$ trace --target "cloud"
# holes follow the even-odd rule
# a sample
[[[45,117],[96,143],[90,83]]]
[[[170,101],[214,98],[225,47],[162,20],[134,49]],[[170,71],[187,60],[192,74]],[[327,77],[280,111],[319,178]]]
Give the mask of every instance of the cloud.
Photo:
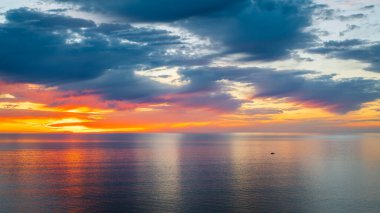
[[[87,20],[65,16],[45,13],[39,12],[38,11],[26,8],[20,8],[18,9],[10,10],[5,13],[7,21],[11,24],[30,25],[34,27],[41,28],[56,28],[54,29],[62,28],[67,29],[65,28],[75,29],[82,28],[95,27],[95,23],[91,20]]]
[[[167,31],[142,28],[137,28],[127,24],[107,24],[95,25],[92,21],[60,15],[46,13],[24,8],[7,11],[5,15],[7,21],[0,25],[0,58],[0,75],[4,80],[20,82],[30,82],[48,84],[59,84],[96,78],[103,74],[106,70],[126,66],[136,66],[143,63],[148,65],[150,58],[154,59],[157,54],[163,54],[165,47],[179,43],[178,37],[170,35]]]
[[[309,1],[281,1],[271,0],[269,1],[258,0],[254,1],[248,1],[228,10],[224,10],[219,12],[200,17],[194,17],[177,23],[195,33],[209,38],[222,48],[225,54],[243,53],[247,55],[246,60],[261,60],[268,61],[288,57],[293,49],[303,48],[310,44],[314,39],[314,35],[305,30],[311,23],[311,17],[313,10],[313,4]]]
[[[365,6],[359,9],[364,10],[371,10],[375,8],[375,5],[369,5]]]
[[[367,15],[362,13],[358,13],[346,15],[340,15],[343,11],[339,9],[333,9],[328,6],[329,5],[323,4],[317,4],[315,5],[314,6],[315,12],[315,16],[317,20],[334,20],[336,19],[340,21],[350,21],[358,19],[362,19],[367,17]],[[371,9],[370,7],[366,9]],[[364,7],[362,10],[364,9],[365,11]]]
[[[223,92],[219,90],[216,90],[212,92],[186,93],[179,93],[172,95],[167,96],[162,98],[163,101],[180,106],[183,108],[200,109],[204,109],[212,111],[225,112],[235,112],[241,105],[244,101],[236,99],[229,94]]]
[[[92,79],[78,83],[77,82],[71,83],[66,84],[61,86],[61,89],[72,91],[87,91],[92,94],[101,95],[104,99],[109,100],[120,100],[134,102],[159,102],[159,100],[155,100],[161,95],[166,94],[172,92],[171,87],[157,82],[141,76],[135,75],[133,71],[129,70],[121,69],[119,70],[111,70],[107,71],[104,75],[97,77],[99,78]]]
[[[313,48],[308,51],[313,53],[324,54],[330,57],[338,58],[343,59],[349,59],[361,61],[370,65],[365,69],[373,72],[380,72],[380,62],[379,58],[380,52],[380,42],[368,42],[363,40],[353,39],[338,41],[330,41],[323,43],[321,47]]]
[[[202,92],[202,91],[209,92],[218,89],[217,82],[222,79],[246,83],[250,83],[255,89],[255,93],[254,97],[262,97],[287,98],[291,101],[314,107],[323,107],[331,111],[339,113],[345,113],[350,111],[359,109],[362,104],[380,98],[380,81],[359,78],[355,78],[338,80],[334,80],[332,76],[321,76],[317,78],[307,78],[305,74],[315,74],[314,72],[308,71],[278,71],[270,69],[250,68],[238,68],[234,67],[224,68],[210,68],[204,68],[189,70],[183,70],[182,73],[185,79],[189,80],[191,83],[185,87],[183,92],[187,93]]]
[[[327,5],[323,4],[319,4],[314,7],[315,11],[315,16],[317,20],[333,20],[335,16],[337,10],[329,8]]]
[[[361,19],[366,17],[366,15],[361,13],[356,13],[358,14],[353,14],[345,16],[343,15],[338,16],[338,19],[342,21],[349,21],[357,19]]]
[[[100,97],[107,101],[124,101],[130,103],[166,103],[185,107],[200,108],[228,112],[236,111],[245,101],[234,97],[226,91],[220,81],[225,80],[248,84],[254,87],[254,98],[283,98],[309,106],[322,107],[334,112],[343,113],[358,109],[365,103],[380,98],[379,81],[357,78],[335,80],[330,76],[323,76],[316,78],[307,78],[306,74],[318,74],[310,71],[280,71],[262,68],[212,67],[206,65],[215,55],[207,55],[197,58],[167,54],[167,48],[183,48],[183,40],[167,31],[119,23],[95,25],[92,21],[23,8],[8,11],[5,15],[7,22],[0,24],[0,75],[2,79],[13,82],[29,82],[55,86],[60,90],[81,93]],[[292,50],[306,47],[315,39],[312,34],[305,31],[310,24],[311,15],[314,9],[312,2],[307,0],[271,0],[241,1],[234,3],[230,1],[209,1],[199,3],[187,15],[179,17],[174,9],[189,11],[178,3],[157,5],[156,1],[129,1],[139,9],[139,4],[169,11],[168,14],[140,14],[137,9],[133,14],[124,13],[126,18],[130,17],[142,21],[171,21],[174,26],[183,27],[198,35],[210,38],[214,46],[220,45],[218,55],[240,53],[246,54],[246,60],[260,60],[269,61],[287,57],[292,54]],[[335,57],[360,60],[372,64],[368,69],[378,71],[380,67],[377,59],[380,45],[359,40],[328,41],[321,47],[309,51]],[[181,65],[179,74],[185,85],[173,86],[163,84],[146,77],[135,74],[135,70],[146,69],[163,66],[171,67]],[[98,11],[103,1],[78,1],[81,5]],[[115,4],[106,3],[110,8],[102,8],[110,13],[118,6],[123,9],[119,4],[129,4],[128,1],[115,1]],[[261,110],[264,114],[281,112]],[[229,3],[229,7],[219,5],[220,2]],[[53,103],[59,105],[59,100]]]
[[[353,31],[360,28],[358,25],[354,25],[348,24],[347,26],[346,24],[346,29],[338,34],[341,36],[344,36],[345,34]]]
[[[16,97],[11,94],[7,93],[1,94],[0,92],[0,100],[9,99],[15,99]]]
[[[285,98],[289,101],[301,104],[310,107],[321,107],[333,112],[340,113],[345,113],[355,110],[360,109],[363,103],[369,102],[380,98],[380,81],[358,78],[354,78],[335,80],[332,75],[327,75],[314,78],[306,77],[310,74],[319,74],[312,71],[279,71],[272,69],[257,68],[253,67],[249,68],[227,67],[203,67],[201,68],[182,68],[179,72],[183,82],[189,82],[181,86],[172,86],[163,84],[122,70],[115,70],[109,71],[97,79],[93,79],[79,83],[67,84],[61,87],[61,89],[80,91],[87,91],[91,94],[95,95],[99,95],[106,100],[112,100],[124,101],[132,103],[147,103],[151,104],[160,103],[166,103],[184,107],[209,109],[224,112],[230,112],[237,111],[244,102],[251,101],[251,99],[238,99],[232,96],[228,93],[220,82],[226,80],[233,82],[238,82],[250,85],[254,88],[252,99],[257,98]]]
[[[237,110],[243,101],[235,99],[230,95],[222,91],[222,87],[218,86],[218,89],[212,90],[208,92],[203,90],[201,93],[187,91],[186,87],[171,86],[166,84],[163,84],[145,77],[133,74],[134,72],[123,70],[109,70],[103,75],[97,78],[78,83],[76,82],[63,85],[59,88],[62,90],[73,91],[85,91],[89,94],[101,96],[104,100],[117,101],[123,101],[131,103],[146,104],[168,103],[186,108],[196,108],[224,112],[232,112]]]
[[[55,0],[61,2],[72,3],[80,5],[82,10],[105,13],[114,16],[126,18],[129,20],[148,22],[164,22],[173,21],[190,17],[207,14],[227,8],[246,0],[184,0],[180,1],[176,0],[135,0],[131,1],[119,0],[113,0],[112,2],[101,0]]]
[[[281,114],[285,111],[279,109],[273,108],[254,108],[252,109],[247,109],[241,112],[241,114],[256,115],[256,114],[259,115],[268,115],[277,114]]]
[[[279,58],[288,57],[291,50],[305,47],[311,43],[315,38],[312,33],[306,32],[306,28],[311,25],[311,19],[315,6],[311,0],[194,0],[187,0],[183,1],[169,0],[160,1],[152,0],[144,0],[124,1],[120,0],[112,1],[112,3],[100,0],[80,0],[76,1],[72,0],[56,0],[60,2],[68,2],[80,5],[83,10],[100,12],[115,17],[122,17],[129,21],[156,22],[167,22],[177,26],[185,28],[191,32],[204,37],[210,38],[215,47],[220,50],[220,54],[229,54],[238,53],[247,54],[246,60],[274,60]]]

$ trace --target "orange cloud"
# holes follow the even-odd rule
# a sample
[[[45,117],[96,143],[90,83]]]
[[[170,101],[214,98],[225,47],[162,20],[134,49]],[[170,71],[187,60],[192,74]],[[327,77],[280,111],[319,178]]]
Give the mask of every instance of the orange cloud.
[[[259,98],[247,99],[241,107],[235,112],[228,112],[201,107],[187,106],[182,103],[172,103],[164,101],[177,96],[163,97],[163,103],[131,103],[124,101],[105,101],[100,97],[90,92],[78,93],[70,91],[60,91],[54,88],[31,84],[8,84],[0,81],[0,132],[136,132],[221,132],[268,131],[356,131],[375,131],[380,129],[380,100],[365,104],[362,109],[342,115],[332,113],[314,103],[297,103],[287,99],[265,98]],[[188,96],[184,98],[192,98]]]

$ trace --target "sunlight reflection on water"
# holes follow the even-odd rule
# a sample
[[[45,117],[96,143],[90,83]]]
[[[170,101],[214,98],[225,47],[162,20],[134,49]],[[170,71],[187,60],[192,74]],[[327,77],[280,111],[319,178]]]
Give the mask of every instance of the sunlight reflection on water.
[[[250,212],[255,211],[274,212],[375,212],[380,209],[380,135],[375,134],[359,135],[329,135],[285,134],[281,135],[259,134],[132,134],[125,135],[0,135],[0,212],[32,212],[77,211],[96,212],[100,211],[129,212],[134,211],[157,212],[194,212],[227,211]]]

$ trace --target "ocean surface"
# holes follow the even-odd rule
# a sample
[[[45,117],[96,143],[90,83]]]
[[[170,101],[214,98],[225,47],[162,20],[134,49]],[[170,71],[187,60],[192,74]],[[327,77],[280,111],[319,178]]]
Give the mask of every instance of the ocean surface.
[[[380,134],[349,134],[343,135],[301,134],[153,134],[63,135],[0,135],[0,212],[166,212],[350,212],[380,212]]]

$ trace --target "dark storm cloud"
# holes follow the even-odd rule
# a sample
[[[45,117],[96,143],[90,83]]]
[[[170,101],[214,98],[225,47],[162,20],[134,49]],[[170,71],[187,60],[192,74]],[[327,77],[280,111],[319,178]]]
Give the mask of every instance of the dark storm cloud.
[[[288,57],[291,50],[304,47],[312,42],[314,37],[311,33],[305,32],[305,28],[311,25],[311,18],[315,6],[311,0],[194,0],[187,0],[183,1],[171,0],[158,1],[154,0],[142,0],[126,1],[118,0],[114,1],[92,0],[57,0],[61,2],[69,2],[81,5],[83,10],[95,10],[115,16],[122,16],[133,21],[164,22],[169,22],[173,23],[177,26],[184,27],[192,32],[202,36],[209,37],[214,44],[216,48],[220,49],[224,54],[239,53],[243,53],[248,55],[247,60],[272,60],[284,57]]]
[[[111,1],[97,0],[55,0],[59,2],[67,2],[80,5],[83,10],[105,13],[114,16],[128,18],[128,20],[151,22],[162,22],[173,21],[194,16],[207,14],[227,8],[246,0],[180,0],[182,1],[174,0],[115,0]]]
[[[288,98],[293,101],[309,105],[323,107],[331,111],[341,113],[359,109],[362,104],[380,98],[380,82],[375,80],[370,80],[361,78],[357,78],[334,80],[332,76],[323,76],[316,78],[308,78],[304,76],[307,74],[315,74],[314,72],[306,71],[277,71],[269,69],[249,68],[242,69],[234,67],[228,68],[203,68],[192,70],[184,70],[182,73],[185,79],[190,80],[191,83],[185,88],[183,92],[200,92],[205,91],[209,92],[218,89],[217,82],[223,79],[247,83],[251,83],[255,88],[255,97],[267,97]]]
[[[314,37],[311,33],[305,32],[305,28],[309,26],[313,9],[312,5],[310,1],[267,1],[257,0],[255,1],[249,1],[234,8],[205,16],[199,17],[194,17],[178,23],[181,25],[200,35],[208,37],[224,48],[225,53],[242,53],[247,54],[246,60],[263,60],[267,61],[281,58],[288,57],[291,50],[305,47],[313,41]]]
[[[20,24],[29,25],[38,28],[50,28],[52,29],[67,28],[73,29],[78,28],[89,27],[93,27],[96,25],[93,21],[76,18],[69,17],[60,15],[50,14],[43,13],[25,8],[21,8],[19,9],[11,10],[6,12],[6,20],[11,24]]]
[[[380,43],[376,42],[372,43],[361,40],[355,39],[349,39],[351,40],[335,41],[330,41],[326,42],[320,47],[311,49],[310,52],[328,55],[328,56],[341,59],[349,59],[361,61],[365,63],[369,63],[371,65],[365,70],[376,72],[380,72]]]
[[[164,51],[166,46],[179,43],[177,37],[168,35],[166,31],[132,27],[127,24],[104,24],[97,26],[91,21],[59,15],[44,13],[24,8],[9,11],[5,14],[6,22],[0,25],[0,75],[3,79],[11,81],[53,84],[90,79],[100,76],[106,70],[125,65],[137,65],[143,63],[149,63],[149,58],[154,57]]]

